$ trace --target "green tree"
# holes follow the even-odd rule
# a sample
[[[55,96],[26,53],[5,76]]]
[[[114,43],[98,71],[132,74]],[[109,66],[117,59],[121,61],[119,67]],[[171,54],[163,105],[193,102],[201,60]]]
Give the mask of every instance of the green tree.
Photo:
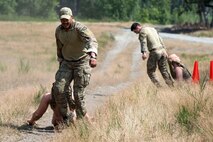
[[[40,0],[0,0],[0,15],[2,16],[6,16],[8,19],[8,17],[12,19],[15,17],[26,17],[49,18],[53,18],[53,15],[55,18],[56,12],[55,14],[55,9],[56,5],[58,5],[59,0],[44,0],[46,1]]]
[[[85,1],[80,1],[80,16],[83,17],[99,19],[103,19],[108,18],[106,19],[121,20],[130,20],[134,17],[137,17],[134,15],[137,15],[139,10],[140,9],[138,4],[139,0],[83,0]]]
[[[54,14],[55,16],[55,6],[58,4],[56,0],[44,0],[46,1],[40,0],[17,0],[17,5],[15,11],[16,9],[17,14],[23,16],[36,17],[49,18],[53,16]]]
[[[145,0],[141,0],[141,13],[142,21],[147,22],[161,23],[162,24],[169,23],[170,21],[170,11],[171,1],[169,0],[163,0],[159,1],[151,0],[147,1]]]
[[[200,20],[200,24],[202,24],[206,26],[206,27],[210,27],[210,25],[213,25],[213,1],[211,0],[184,0],[186,4],[188,4],[191,8],[194,5],[196,5],[197,10],[197,14],[199,15]],[[211,23],[209,22],[211,19]],[[211,18],[208,18],[209,17]]]
[[[1,15],[13,15],[15,12],[15,8],[17,4],[16,0],[0,0],[0,11]]]

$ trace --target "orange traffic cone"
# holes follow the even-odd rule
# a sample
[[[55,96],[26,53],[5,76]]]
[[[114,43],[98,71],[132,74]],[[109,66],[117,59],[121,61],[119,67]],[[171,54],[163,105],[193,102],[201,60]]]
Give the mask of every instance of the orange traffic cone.
[[[198,65],[198,61],[195,61],[194,64],[194,66],[192,78],[192,82],[197,83],[199,83],[200,78],[199,73]]]
[[[210,81],[213,81],[213,60],[211,61],[210,62],[210,72],[209,73]]]

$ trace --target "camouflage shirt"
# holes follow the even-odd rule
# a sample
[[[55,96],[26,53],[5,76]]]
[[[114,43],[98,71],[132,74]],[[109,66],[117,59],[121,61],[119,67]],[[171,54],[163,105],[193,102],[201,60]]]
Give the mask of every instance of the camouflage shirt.
[[[155,28],[149,27],[142,27],[142,28],[139,34],[139,38],[141,45],[141,53],[146,52],[148,50],[150,51],[154,49],[163,48],[161,47],[165,48],[165,47],[161,38]]]
[[[71,26],[70,29],[67,30],[62,27],[64,26],[59,25],[56,29],[55,35],[56,39],[57,49],[57,55],[59,59],[63,59],[71,61],[80,59],[86,56],[88,52],[94,52],[97,56],[97,51],[98,45],[97,41],[93,33],[84,25],[78,22],[76,22],[74,21]]]

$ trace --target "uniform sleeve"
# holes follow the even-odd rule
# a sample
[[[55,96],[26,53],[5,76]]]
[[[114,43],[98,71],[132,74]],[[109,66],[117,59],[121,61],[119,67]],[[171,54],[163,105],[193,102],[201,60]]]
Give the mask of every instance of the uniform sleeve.
[[[57,52],[57,59],[59,62],[63,60],[62,49],[63,45],[59,39],[58,36],[58,29],[56,29],[55,36],[56,40]]]
[[[147,52],[147,34],[143,31],[141,31],[139,35],[139,39],[141,47],[141,53]]]
[[[159,36],[159,39],[164,49],[165,47],[166,49],[165,43],[164,45],[163,39]],[[159,35],[159,33],[157,34]]]
[[[76,27],[79,29],[77,29],[80,35],[80,37],[82,40],[83,41],[86,43],[87,52],[89,53],[90,52],[94,52],[97,56],[98,52],[97,50],[98,48],[98,44],[96,39],[94,35],[87,27],[83,25],[80,25]]]

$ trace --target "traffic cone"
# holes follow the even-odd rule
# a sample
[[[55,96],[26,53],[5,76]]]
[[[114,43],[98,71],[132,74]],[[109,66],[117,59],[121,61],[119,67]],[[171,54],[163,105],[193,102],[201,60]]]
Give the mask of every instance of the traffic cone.
[[[198,65],[198,61],[195,61],[194,64],[194,66],[192,78],[192,82],[197,83],[199,83],[200,78],[199,73]]]
[[[213,82],[213,60],[211,61],[210,62],[210,70],[209,74],[210,80],[211,81]]]

